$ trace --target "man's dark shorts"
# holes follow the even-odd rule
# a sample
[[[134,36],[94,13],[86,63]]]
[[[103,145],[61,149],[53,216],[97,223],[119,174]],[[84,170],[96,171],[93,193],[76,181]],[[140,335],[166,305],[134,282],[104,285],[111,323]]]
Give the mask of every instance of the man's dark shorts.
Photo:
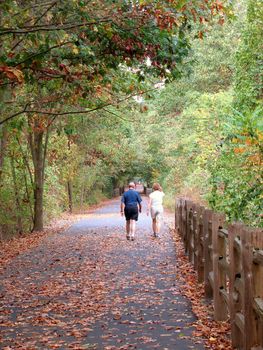
[[[125,217],[127,221],[129,220],[133,220],[138,221],[138,208],[137,206],[134,206],[130,207],[125,207],[124,210]]]

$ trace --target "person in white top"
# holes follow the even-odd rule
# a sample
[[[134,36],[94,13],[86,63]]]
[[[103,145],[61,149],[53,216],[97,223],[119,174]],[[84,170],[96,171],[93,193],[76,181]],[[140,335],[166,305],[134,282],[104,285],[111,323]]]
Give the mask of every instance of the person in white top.
[[[161,227],[161,223],[163,215],[163,198],[165,194],[163,192],[161,187],[159,183],[154,183],[153,186],[153,191],[149,196],[149,200],[147,212],[148,216],[150,211],[152,219],[152,225],[154,237],[158,237]]]

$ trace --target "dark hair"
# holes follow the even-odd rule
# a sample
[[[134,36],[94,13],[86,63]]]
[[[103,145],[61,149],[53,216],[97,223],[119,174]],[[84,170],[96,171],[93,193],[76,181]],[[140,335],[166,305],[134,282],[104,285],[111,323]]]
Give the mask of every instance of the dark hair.
[[[155,192],[157,190],[162,191],[162,188],[159,183],[154,183],[152,187]]]

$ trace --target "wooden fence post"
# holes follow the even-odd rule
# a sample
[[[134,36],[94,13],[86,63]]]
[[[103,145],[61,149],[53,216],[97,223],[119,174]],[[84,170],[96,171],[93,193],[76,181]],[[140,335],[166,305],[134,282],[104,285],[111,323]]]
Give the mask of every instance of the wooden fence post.
[[[175,228],[181,237],[182,233],[182,199],[180,198],[176,198],[176,202],[175,219]]]
[[[212,246],[212,225],[213,211],[209,209],[206,209],[204,213],[204,221],[203,219],[204,225],[204,272],[205,292],[205,296],[210,299],[213,295],[213,269],[211,256]]]
[[[184,202],[183,204],[183,199],[181,198],[179,202],[179,216],[180,214],[179,225],[180,229],[179,233],[182,238],[183,236],[183,210],[184,206],[183,208]]]
[[[256,314],[257,320],[257,324],[256,331],[257,329],[256,340],[257,344],[263,349],[263,231],[259,229],[254,230],[253,237],[253,241],[252,243],[254,248],[253,255],[253,266],[252,270],[254,290],[253,303],[254,310]]]
[[[243,297],[242,265],[241,256],[241,242],[240,238],[242,229],[240,224],[234,224],[228,226],[229,248],[230,270],[229,276],[230,280],[229,285],[229,293],[230,297],[229,302],[230,313],[231,331],[231,335],[232,343],[233,347],[238,349],[242,348],[243,344],[244,322],[242,313]]]
[[[178,226],[179,222],[178,224],[179,219],[179,215],[178,211],[179,207],[178,202],[178,198],[175,198],[175,219],[174,223],[175,223],[174,229],[179,233]]]
[[[198,257],[200,254],[198,241],[199,235],[198,231],[199,229],[200,210],[200,206],[196,204],[195,203],[193,210],[193,236],[194,242],[193,240],[194,252],[194,268],[197,272],[198,268]]]
[[[188,228],[187,233],[187,246],[188,258],[191,263],[195,262],[194,261],[194,230],[193,225],[194,207],[193,202],[189,201],[187,203],[188,217],[187,224]]]
[[[243,226],[242,229],[241,239],[242,247],[242,262],[244,278],[244,298],[243,302],[244,322],[244,326],[245,330],[244,335],[244,345],[243,343],[244,350],[250,350],[252,346],[256,344],[256,325],[255,314],[253,308],[254,295],[253,286],[253,274],[252,270],[253,260],[253,232]]]
[[[197,237],[197,241],[198,259],[197,269],[198,277],[198,282],[204,282],[204,219],[205,207],[203,206],[200,207],[199,217]]]
[[[184,198],[182,201],[182,237],[185,249],[186,252],[187,236],[187,210],[186,201]]]
[[[225,242],[224,237],[220,236],[219,230],[223,228],[223,224],[225,220],[225,216],[221,214],[214,214],[212,221],[212,252],[213,270],[213,290],[214,312],[214,319],[220,321],[226,320],[228,316],[228,312],[227,305],[221,290],[226,290],[226,274],[224,268],[220,265],[220,261],[223,257],[225,249]]]
[[[189,258],[189,244],[190,228],[191,222],[190,224],[191,216],[191,205],[192,205],[191,201],[187,200],[186,201],[186,223],[185,240],[185,251]]]

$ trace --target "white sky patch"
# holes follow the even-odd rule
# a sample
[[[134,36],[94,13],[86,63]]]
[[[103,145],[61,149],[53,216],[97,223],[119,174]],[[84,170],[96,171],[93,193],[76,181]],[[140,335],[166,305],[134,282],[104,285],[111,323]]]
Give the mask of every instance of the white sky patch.
[[[164,89],[165,87],[165,81],[163,78],[163,80],[159,82],[154,84],[154,87],[158,89]]]
[[[138,104],[139,102],[139,104],[144,102],[144,98],[142,96],[138,95],[136,96],[134,96],[133,98]]]
[[[147,56],[145,63],[147,67],[150,67],[152,64],[151,59],[148,57]]]

